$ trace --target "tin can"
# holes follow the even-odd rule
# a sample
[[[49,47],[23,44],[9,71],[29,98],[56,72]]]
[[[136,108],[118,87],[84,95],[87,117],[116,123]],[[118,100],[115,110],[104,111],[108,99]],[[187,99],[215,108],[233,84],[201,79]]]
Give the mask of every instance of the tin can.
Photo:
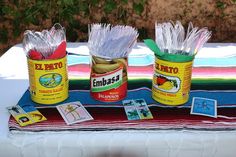
[[[156,56],[155,59],[155,63],[153,80],[152,91],[152,97],[157,101],[163,104],[168,105],[174,106],[183,104],[187,102],[189,98],[189,94],[191,86],[192,67],[193,61],[194,60],[192,60],[185,62],[176,62],[164,60]]]
[[[61,102],[68,98],[68,88],[69,84],[68,84],[67,63],[67,57],[65,56],[64,58],[52,60],[33,60],[28,58],[27,60],[28,64],[29,80],[30,86],[30,92],[32,101],[42,104],[53,104]]]
[[[127,58],[107,59],[102,58],[94,56],[92,56],[91,68],[90,81],[90,93],[93,98],[99,101],[106,102],[112,102],[119,101],[125,98],[127,94]]]

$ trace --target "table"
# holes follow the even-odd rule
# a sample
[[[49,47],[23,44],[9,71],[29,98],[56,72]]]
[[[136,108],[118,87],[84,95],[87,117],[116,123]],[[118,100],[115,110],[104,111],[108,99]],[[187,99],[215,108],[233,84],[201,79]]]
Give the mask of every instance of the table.
[[[236,152],[235,148],[236,142],[236,130],[222,131],[184,130],[166,130],[144,131],[140,130],[112,131],[88,131],[66,132],[66,131],[58,133],[53,132],[28,134],[28,133],[11,134],[8,130],[8,124],[9,114],[5,107],[17,104],[17,103],[29,85],[28,80],[27,64],[25,55],[21,44],[17,44],[8,50],[0,59],[0,117],[1,121],[0,126],[0,156],[5,156],[12,157],[19,156],[26,157],[30,156],[45,157],[64,157],[62,156],[79,157],[121,156],[140,157],[148,156],[151,157],[161,156],[168,157],[209,156],[219,157],[224,156],[231,157],[235,156]],[[195,59],[211,57],[216,60],[228,56],[236,56],[236,43],[209,43],[197,55]],[[67,52],[78,53],[88,55],[88,48],[86,47],[86,43],[68,43]],[[134,48],[130,55],[137,53],[152,53],[142,43],[138,43],[138,46]]]

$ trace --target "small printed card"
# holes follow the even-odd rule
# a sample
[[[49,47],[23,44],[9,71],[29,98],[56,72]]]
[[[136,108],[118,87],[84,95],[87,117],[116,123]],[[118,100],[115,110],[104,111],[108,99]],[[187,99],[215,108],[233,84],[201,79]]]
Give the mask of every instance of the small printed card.
[[[20,126],[26,126],[30,124],[33,124],[34,122],[28,114],[18,105],[15,106],[7,107],[8,110],[11,115],[13,116]]]
[[[71,125],[72,124],[81,122],[86,121],[93,120],[93,118],[84,107],[79,101],[75,102],[72,102],[59,105],[56,107],[59,112],[65,121],[67,125]]]
[[[191,114],[198,115],[206,116],[211,117],[217,118],[217,101],[213,99],[210,99],[198,97],[193,97],[191,109]]]
[[[150,111],[144,99],[137,99],[133,100],[135,104],[135,105],[140,117],[140,119],[153,119],[152,113]]]
[[[7,108],[10,113],[15,119],[19,124],[21,126],[26,126],[30,124],[32,124],[46,120],[47,120],[34,106],[30,105],[25,105],[21,106],[17,105],[16,106],[12,106]]]
[[[123,103],[124,107],[128,120],[138,120],[140,119],[139,114],[135,106],[134,105],[134,101],[132,100],[124,100]]]
[[[47,120],[33,105],[22,105],[21,107],[31,118],[35,123],[38,122],[44,121]]]
[[[150,111],[144,99],[137,99],[133,100],[124,100],[123,103],[124,108],[127,116],[128,120],[132,120],[147,119],[153,119],[152,113]]]
[[[38,122],[39,122],[43,121],[48,120],[37,110],[33,111],[26,113],[31,117],[33,121],[37,123]]]

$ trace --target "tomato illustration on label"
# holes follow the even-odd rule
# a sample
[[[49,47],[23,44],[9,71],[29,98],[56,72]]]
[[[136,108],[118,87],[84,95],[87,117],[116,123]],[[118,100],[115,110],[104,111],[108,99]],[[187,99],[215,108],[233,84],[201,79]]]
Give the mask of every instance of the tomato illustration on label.
[[[177,77],[166,76],[158,73],[154,74],[154,79],[155,77],[154,84],[156,87],[158,89],[162,91],[171,92],[169,93],[174,93],[178,91],[179,89],[180,83],[180,79]]]
[[[156,79],[157,85],[161,85],[165,83],[167,80],[167,78],[162,76],[158,76]]]

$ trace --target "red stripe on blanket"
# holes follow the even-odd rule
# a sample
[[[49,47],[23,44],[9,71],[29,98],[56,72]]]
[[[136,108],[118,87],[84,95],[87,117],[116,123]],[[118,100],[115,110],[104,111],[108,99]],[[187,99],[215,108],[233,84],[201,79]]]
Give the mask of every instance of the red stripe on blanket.
[[[120,108],[114,107],[90,107],[86,108],[95,120],[75,124],[73,125],[66,125],[66,124],[59,113],[55,108],[42,108],[38,110],[49,120],[43,122],[37,123],[24,127],[20,127],[12,117],[10,118],[9,125],[10,130],[21,131],[46,131],[81,130],[103,130],[138,129],[203,129],[210,130],[214,129],[219,130],[232,129],[236,129],[236,108],[218,108],[218,115],[224,115],[224,117],[218,118],[213,118],[202,116],[190,115],[190,109],[184,108],[164,108],[151,106],[150,109],[153,115],[154,119],[150,120],[127,120],[127,118],[124,110],[121,106]]]

